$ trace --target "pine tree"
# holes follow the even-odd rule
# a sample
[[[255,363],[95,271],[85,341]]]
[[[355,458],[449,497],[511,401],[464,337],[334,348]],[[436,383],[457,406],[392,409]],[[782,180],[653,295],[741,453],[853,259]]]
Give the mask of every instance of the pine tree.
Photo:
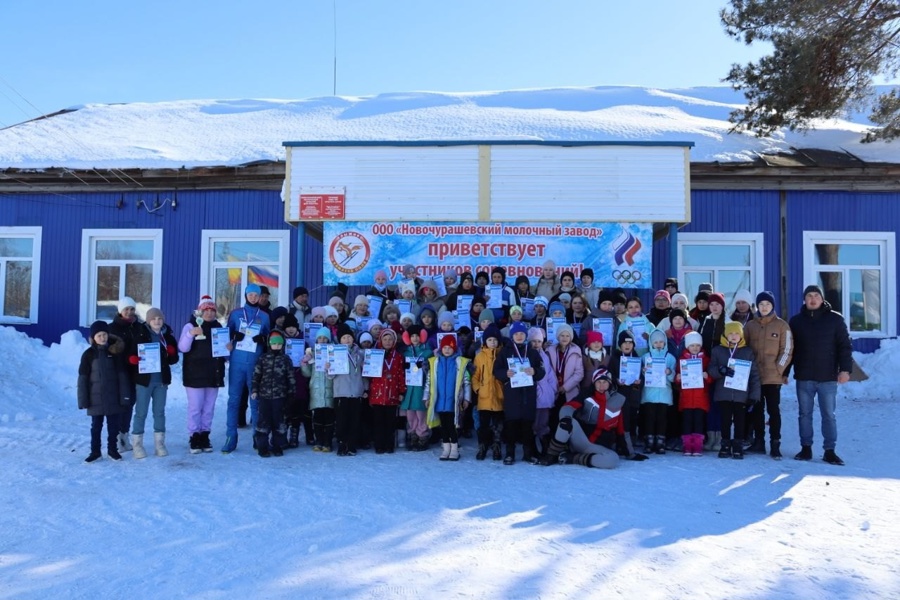
[[[879,75],[894,79],[900,71],[900,0],[730,0],[728,6],[719,13],[728,35],[749,44],[760,41],[771,43],[773,51],[756,62],[744,65],[734,64],[725,79],[734,89],[744,91],[748,103],[746,108],[732,113],[731,118],[735,130],[749,130],[761,137],[783,127],[798,131],[811,128],[815,119],[840,117],[850,110],[872,106],[870,120],[878,126],[867,133],[863,141],[889,140],[900,136],[900,96],[897,89],[877,97],[872,80]]]

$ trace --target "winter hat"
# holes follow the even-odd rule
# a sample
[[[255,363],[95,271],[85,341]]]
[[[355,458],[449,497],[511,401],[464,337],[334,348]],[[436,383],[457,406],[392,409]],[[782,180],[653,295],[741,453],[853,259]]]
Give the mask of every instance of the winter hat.
[[[484,298],[480,296],[474,296],[470,305],[474,307],[476,304],[480,304],[482,307],[486,307],[486,302]]]
[[[306,295],[310,294],[307,288],[303,286],[299,286],[293,289],[292,298],[296,299],[298,296],[302,295]]]
[[[804,290],[803,294],[804,298],[811,293],[816,293],[820,296],[824,298],[824,294],[822,289],[820,286],[813,284],[807,286]]]
[[[604,380],[612,384],[612,378],[607,369],[603,367],[600,367],[593,372],[592,377],[592,384],[600,380]]]
[[[150,322],[149,321],[157,317],[161,318],[165,320],[164,314],[159,308],[153,307],[148,310],[146,314],[146,321]]]
[[[367,329],[367,331],[371,333],[375,327],[382,327],[383,329],[383,323],[382,323],[376,319],[374,319],[369,322]]]
[[[594,331],[592,330],[587,332],[586,337],[586,341],[588,346],[596,342],[603,344],[603,335],[598,331]]]
[[[268,287],[264,285],[260,285],[260,294],[263,295],[271,295],[270,291]]]
[[[650,333],[649,340],[651,346],[655,341],[659,340],[666,341],[666,336],[665,332],[659,329],[655,329]]]
[[[660,290],[656,292],[654,296],[654,300],[661,297],[665,299],[667,302],[671,302],[671,298],[669,293],[665,290]]]
[[[270,333],[268,340],[269,346],[276,345],[274,344],[284,345],[284,336],[280,331],[276,330]]]
[[[482,338],[482,344],[489,338],[496,338],[498,342],[498,346],[502,346],[502,340],[503,340],[501,332],[497,325],[492,323],[485,329]]]
[[[555,271],[556,266],[555,262],[552,260],[548,260],[542,265],[544,269],[545,268],[554,269]]]
[[[410,320],[409,321],[414,324],[416,322],[416,318],[414,313],[410,312],[405,312],[400,315],[400,318],[401,324],[404,319]]]
[[[452,278],[454,283],[458,282],[459,276],[457,271],[452,269],[447,269],[449,270],[444,271],[443,276],[444,280]]]
[[[724,309],[725,305],[725,300],[723,294],[716,292],[714,292],[709,294],[709,304],[714,302],[720,304]]]
[[[493,274],[497,273],[501,274],[502,278],[505,280],[506,275],[506,271],[503,267],[497,266],[498,267],[494,267],[491,271],[491,276],[493,276]]]
[[[523,323],[521,321],[517,321],[512,324],[510,328],[510,335],[511,337],[518,333],[523,333],[527,334],[528,330],[527,326]]]
[[[354,333],[354,337],[356,335],[355,334],[358,329],[358,324],[356,320],[352,319],[348,319],[345,323]]]
[[[509,312],[510,316],[513,312],[517,312],[524,315],[524,312],[521,306],[517,305],[513,305],[509,307]]]
[[[367,296],[363,295],[357,295],[354,301],[354,307],[359,305],[362,304],[368,307],[369,305],[369,300]]]
[[[91,324],[90,329],[90,337],[92,341],[94,337],[97,333],[109,333],[109,327],[106,322],[101,320],[97,320]]]
[[[678,282],[677,278],[673,277],[670,277],[665,280],[663,287],[664,288],[672,286],[673,287],[677,290],[678,288]]]
[[[121,314],[124,309],[129,307],[136,308],[136,304],[133,298],[127,296],[123,296],[118,303],[117,308],[118,313]],[[204,296],[204,298],[208,298],[208,296]]]
[[[410,281],[408,282],[402,282],[398,284],[398,291],[401,295],[407,291],[411,291],[414,295],[416,292],[416,286],[414,281]]]
[[[549,303],[548,299],[544,296],[537,296],[534,300],[534,305],[537,306],[539,305],[544,307],[545,309],[549,307]]]
[[[594,274],[594,270],[590,268],[586,268],[581,270],[581,277],[587,276],[591,278],[593,282]]]
[[[632,332],[628,329],[624,329],[620,331],[617,338],[618,346],[621,346],[624,342],[629,341],[633,343],[635,342],[634,336]]]
[[[475,281],[477,282],[478,279],[484,279],[488,281],[490,281],[490,275],[485,271],[478,271],[475,275]]]
[[[442,350],[446,347],[450,347],[455,352],[457,349],[457,341],[455,335],[444,335],[441,339],[439,346],[439,350]]]
[[[372,336],[369,332],[364,332],[359,335],[359,343],[361,344],[367,341],[373,343],[374,343],[374,340]]]
[[[496,322],[492,310],[483,310],[478,317],[479,322],[481,321],[485,321]]]
[[[374,276],[375,279],[382,277],[386,280],[388,279],[387,272],[383,269],[379,269],[375,271]]]
[[[332,336],[331,332],[329,328],[324,326],[320,328],[315,332],[315,342],[320,338],[325,338],[328,342],[332,342]]]
[[[339,314],[337,310],[331,305],[327,305],[323,307],[325,318],[333,317],[338,318]]]
[[[420,286],[419,291],[421,294],[425,289],[430,289],[437,294],[438,290],[437,286],[433,280],[424,280]]]
[[[343,308],[345,301],[343,296],[336,291],[328,300],[327,305],[337,310],[337,306],[341,306]]]
[[[284,319],[282,326],[285,329],[292,327],[298,329],[299,329],[299,322],[297,318],[291,314],[287,314]]]
[[[529,342],[537,340],[543,342],[545,338],[545,333],[543,329],[539,327],[531,327],[528,331],[528,335],[527,339]]]
[[[400,317],[400,309],[394,304],[390,304],[385,306],[383,310],[383,315],[386,321],[389,314],[395,314],[398,320]]]
[[[574,331],[570,324],[562,324],[557,326],[556,327],[556,334],[558,338],[561,333],[568,332],[571,337],[574,338]]]
[[[685,311],[681,309],[672,309],[669,313],[668,317],[671,324],[673,322],[674,318],[679,317],[683,319],[685,323],[688,323],[687,315]]]
[[[412,264],[405,264],[402,271],[403,275],[412,279],[416,276],[416,267]]]
[[[260,286],[254,283],[246,285],[244,292],[246,297],[250,293],[260,294],[261,292]]]
[[[558,295],[557,298],[560,303],[565,302],[571,302],[572,298],[572,295],[566,292],[565,292]]]
[[[749,303],[747,304],[752,304],[753,300],[751,293],[748,290],[742,289],[736,292],[734,296],[734,302],[743,301]]]
[[[379,341],[383,338],[389,336],[389,337],[393,337],[393,338],[396,343],[397,338],[397,334],[390,328],[386,328],[384,329],[383,329],[379,336]]]
[[[320,317],[323,319],[326,317],[326,312],[324,307],[319,306],[312,309],[310,314],[311,318]]]
[[[216,305],[212,299],[209,295],[205,295],[201,297],[196,310],[201,311],[209,309],[214,310],[217,309]],[[120,302],[120,313],[122,309],[122,302]],[[131,299],[126,297],[123,301]]]
[[[613,293],[613,301],[614,305],[619,304],[627,305],[627,296],[622,288],[617,288]]]
[[[701,334],[695,331],[691,331],[684,336],[684,344],[685,348],[694,344],[702,346],[703,341]]]
[[[597,306],[599,307],[603,302],[608,301],[613,302],[613,296],[612,292],[606,289],[602,289],[598,295],[598,299]]]
[[[552,314],[553,312],[558,311],[565,312],[565,308],[563,304],[558,301],[553,301],[548,308],[548,312]]]
[[[285,307],[276,307],[270,312],[269,316],[271,324],[275,325],[274,324],[278,318],[282,318],[288,314],[288,309]]]
[[[723,339],[728,337],[727,336],[732,333],[740,333],[743,340],[743,327],[741,323],[737,321],[731,321],[726,323],[724,329]]]
[[[568,270],[567,271],[563,271],[560,276],[560,282],[563,278],[567,277],[571,278],[574,283],[575,277],[575,276],[573,272]]]
[[[524,275],[521,275],[516,278],[515,282],[515,286],[518,287],[520,283],[524,283],[528,285],[530,285],[530,281],[528,277]]]
[[[451,326],[455,325],[455,321],[454,316],[452,312],[447,310],[443,310],[439,315],[437,320],[439,329],[444,323],[450,323]]]
[[[337,341],[340,341],[344,335],[350,335],[351,337],[355,337],[352,328],[347,323],[343,323],[339,325],[338,324],[336,336]]]
[[[766,301],[772,304],[774,309],[775,300],[774,295],[771,291],[763,291],[758,294],[756,298],[756,303],[758,306],[760,302]]]
[[[419,313],[418,322],[422,322],[422,317],[427,313],[429,313],[434,321],[438,320],[437,319],[437,312],[431,304],[425,304],[421,309]]]
[[[460,277],[460,283],[465,280],[469,280],[469,281],[474,283],[474,277],[472,273],[468,271],[465,271]]]
[[[704,301],[709,302],[710,292],[706,291],[699,291],[695,297],[695,304],[700,301]]]
[[[688,304],[688,299],[686,295],[682,293],[678,292],[678,293],[671,295],[671,304],[675,304],[677,300],[683,302],[686,307]]]
[[[413,324],[405,328],[403,335],[403,341],[408,345],[410,345],[409,337],[413,335],[418,335],[420,338],[420,342],[424,343],[427,338],[427,331],[418,324]]]
[[[698,285],[698,293],[703,291],[707,292],[711,294],[714,290],[712,283],[708,282],[704,282]]]

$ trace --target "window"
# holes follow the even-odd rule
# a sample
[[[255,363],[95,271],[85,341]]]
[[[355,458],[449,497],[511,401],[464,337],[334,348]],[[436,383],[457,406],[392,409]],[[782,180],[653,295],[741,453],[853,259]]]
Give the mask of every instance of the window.
[[[691,304],[701,282],[712,282],[714,291],[721,292],[725,297],[728,311],[733,305],[733,297],[738,290],[745,289],[752,293],[764,289],[763,233],[680,233],[678,238],[679,266],[678,276],[681,290],[688,296]]]
[[[0,227],[0,323],[9,324],[33,324],[38,322],[38,308],[42,227]]]
[[[842,314],[853,337],[881,337],[887,335],[895,335],[895,283],[889,275],[895,272],[895,233],[888,232],[804,232],[804,283],[813,281],[823,288],[826,299],[834,310]]]
[[[215,299],[219,315],[228,315],[233,309],[242,305],[246,285],[253,283],[269,288],[271,306],[278,306],[290,295],[281,293],[287,284],[290,248],[290,231],[254,230],[204,230],[201,257],[201,288],[199,296],[209,294]]]
[[[83,231],[82,244],[82,326],[88,326],[95,320],[111,321],[115,317],[119,300],[126,295],[135,300],[137,314],[144,319],[147,309],[160,304],[160,292],[162,253],[162,230],[150,230],[136,229],[120,230],[95,229]]]

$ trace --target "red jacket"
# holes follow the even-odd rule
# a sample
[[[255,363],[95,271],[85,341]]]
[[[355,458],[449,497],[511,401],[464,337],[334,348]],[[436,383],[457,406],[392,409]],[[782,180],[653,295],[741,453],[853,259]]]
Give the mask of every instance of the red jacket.
[[[708,376],[709,358],[702,350],[698,355],[693,355],[686,348],[681,355],[680,359],[700,358],[702,360],[703,370],[706,375],[703,388],[685,389],[680,389],[679,406],[679,410],[692,409],[701,409],[705,411],[709,411],[709,389],[712,383],[712,379]],[[681,361],[679,360],[676,365],[676,373],[681,374]]]
[[[406,391],[404,357],[393,347],[389,352],[385,353],[382,376],[370,379],[369,390],[369,405],[386,406],[395,406],[399,405],[403,395]]]
[[[623,413],[624,397],[619,393],[606,394],[595,391],[592,395],[567,402],[566,405],[575,408],[575,417],[581,425],[591,443],[596,443],[604,431],[611,431],[618,435],[624,435],[625,431]]]

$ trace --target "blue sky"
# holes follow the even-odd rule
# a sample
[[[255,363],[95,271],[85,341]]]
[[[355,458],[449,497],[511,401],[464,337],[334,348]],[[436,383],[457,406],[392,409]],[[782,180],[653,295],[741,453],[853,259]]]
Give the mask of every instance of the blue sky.
[[[370,95],[386,92],[430,90],[458,92],[542,87],[626,84],[659,87],[719,85],[731,63],[755,60],[766,48],[748,47],[727,37],[717,17],[726,0],[615,2],[606,0],[274,0],[261,4],[225,0],[132,2],[95,0],[86,3],[48,0],[41,2],[3,2],[0,10],[0,128],[73,105],[206,98],[300,98],[331,95],[334,88],[334,11],[337,21],[337,94]]]

